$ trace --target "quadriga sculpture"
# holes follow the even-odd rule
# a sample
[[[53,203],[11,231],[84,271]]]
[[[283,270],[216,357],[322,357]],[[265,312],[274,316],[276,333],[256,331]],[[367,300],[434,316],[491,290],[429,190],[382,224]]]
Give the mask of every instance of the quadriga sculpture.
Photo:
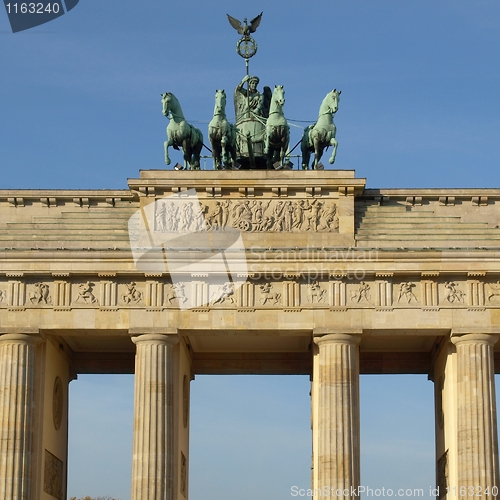
[[[179,102],[175,95],[169,92],[161,94],[163,109],[163,114],[170,120],[166,130],[168,140],[164,142],[165,154],[165,161],[167,165],[171,162],[168,153],[168,149],[171,145],[176,149],[182,148],[184,159],[184,169],[200,170],[200,155],[203,144],[203,136],[200,130],[188,123],[185,119]]]
[[[336,128],[333,120],[333,116],[338,109],[339,97],[342,92],[335,89],[325,96],[320,107],[318,119],[316,123],[305,128],[301,142],[302,158],[302,168],[308,171],[311,152],[314,152],[315,156],[312,168],[316,170],[322,156],[324,149],[329,146],[333,146],[332,154],[329,160],[330,165],[334,163],[338,144],[335,138],[336,132]]]
[[[224,168],[231,169],[236,158],[236,127],[227,120],[225,111],[226,105],[226,95],[224,90],[216,90],[215,99],[214,115],[208,126],[209,137],[212,148],[212,154],[214,161],[214,169],[218,170]]]
[[[276,161],[280,161],[282,167],[288,150],[290,133],[288,124],[283,111],[285,100],[284,96],[285,94],[284,87],[280,85],[275,87],[272,95],[269,114],[266,123],[266,128],[264,152],[267,157],[267,168],[270,169]]]

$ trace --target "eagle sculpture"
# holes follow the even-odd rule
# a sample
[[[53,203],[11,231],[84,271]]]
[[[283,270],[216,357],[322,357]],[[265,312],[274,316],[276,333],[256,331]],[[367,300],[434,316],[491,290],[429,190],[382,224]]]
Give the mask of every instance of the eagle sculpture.
[[[251,33],[255,32],[259,25],[260,24],[263,12],[260,13],[260,14],[250,21],[250,25],[247,24],[247,20],[245,17],[243,25],[239,20],[227,14],[229,22],[234,29],[240,34],[244,37],[249,37]]]

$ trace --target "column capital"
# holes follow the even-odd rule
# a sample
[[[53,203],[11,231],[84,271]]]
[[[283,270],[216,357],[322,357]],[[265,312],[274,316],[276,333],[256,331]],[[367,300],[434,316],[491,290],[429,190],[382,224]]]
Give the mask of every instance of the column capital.
[[[38,345],[42,342],[42,338],[38,335],[17,333],[7,333],[3,334],[0,334],[0,343],[22,343],[34,345]]]
[[[344,344],[357,345],[361,342],[361,337],[360,335],[341,333],[334,333],[330,334],[326,334],[322,336],[318,336],[313,339],[315,343],[319,346],[323,344]]]
[[[176,334],[168,334],[150,333],[146,333],[141,335],[134,335],[131,339],[136,345],[145,343],[152,344],[164,344],[173,346],[177,344],[181,338]]]
[[[451,342],[456,345],[475,344],[486,344],[492,346],[498,341],[498,335],[494,335],[482,333],[467,333],[461,335],[453,336],[453,333],[451,338]]]
[[[179,332],[177,328],[169,327],[129,327],[129,335],[134,336],[138,336],[148,334],[171,335],[175,335]]]

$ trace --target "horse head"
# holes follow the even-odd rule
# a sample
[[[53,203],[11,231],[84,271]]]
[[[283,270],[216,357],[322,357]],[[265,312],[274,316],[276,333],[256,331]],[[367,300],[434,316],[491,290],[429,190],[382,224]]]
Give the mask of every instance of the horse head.
[[[163,107],[162,111],[164,115],[164,116],[168,117],[170,110],[171,112],[173,97],[175,100],[175,96],[172,93],[168,92],[161,94],[162,100],[162,107]]]
[[[216,90],[215,97],[215,102],[214,115],[225,115],[226,101],[226,96],[225,92],[222,88],[221,90]]]
[[[327,94],[328,101],[328,105],[330,112],[335,113],[337,112],[340,98],[341,91],[337,91],[337,89],[333,90]]]
[[[285,95],[284,86],[282,85],[275,85],[272,98],[279,106],[284,106],[285,102]]]

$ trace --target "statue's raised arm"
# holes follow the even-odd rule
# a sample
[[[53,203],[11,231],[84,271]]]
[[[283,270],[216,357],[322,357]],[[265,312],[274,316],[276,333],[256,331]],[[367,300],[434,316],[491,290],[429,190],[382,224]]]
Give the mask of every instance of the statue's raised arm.
[[[237,86],[234,93],[234,100],[236,120],[237,124],[244,119],[256,116],[260,117],[264,116],[263,108],[264,104],[264,95],[257,90],[257,86],[260,80],[257,76],[248,76],[247,74]],[[248,82],[248,90],[243,86]]]

